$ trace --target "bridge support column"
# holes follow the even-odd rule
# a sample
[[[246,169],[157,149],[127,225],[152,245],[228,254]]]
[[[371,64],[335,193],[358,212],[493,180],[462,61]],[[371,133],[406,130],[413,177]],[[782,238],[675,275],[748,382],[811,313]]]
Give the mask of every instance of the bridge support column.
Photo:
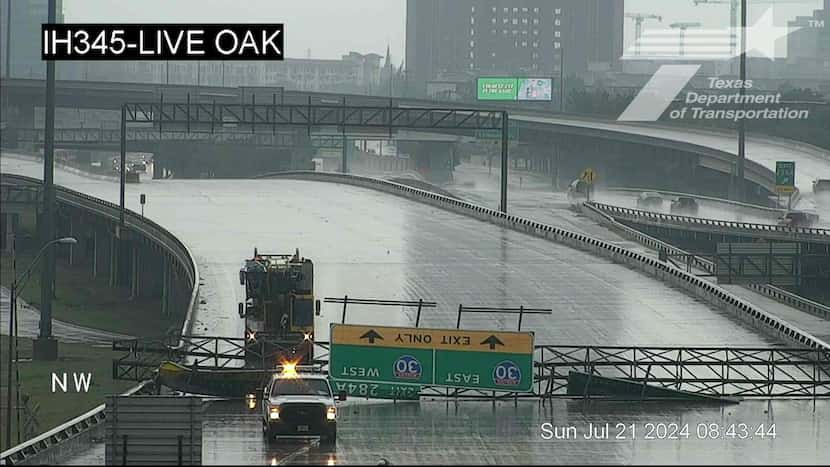
[[[169,315],[171,311],[170,303],[171,299],[171,275],[172,277],[171,270],[170,261],[168,257],[164,255],[161,262],[162,266],[161,302],[162,312],[163,315]]]
[[[141,292],[141,261],[139,253],[141,246],[139,242],[130,242],[129,246],[130,264],[129,272],[130,298],[132,300],[138,298]]]
[[[111,247],[109,253],[109,285],[114,288],[119,285],[119,275],[120,263],[119,259],[121,247],[121,240],[115,237],[111,237],[110,244]]]
[[[68,264],[71,266],[75,264],[76,244],[68,244],[68,254],[67,258],[68,260]],[[75,234],[75,224],[71,216],[67,220],[67,224],[69,236],[77,238]]]
[[[7,253],[11,253],[12,249],[14,236],[18,222],[18,215],[14,213],[2,213],[0,216],[0,244],[1,242],[0,249]]]
[[[103,274],[108,274],[112,282],[112,270],[114,251],[114,238],[106,230],[99,227],[93,227],[93,278],[96,278]]]

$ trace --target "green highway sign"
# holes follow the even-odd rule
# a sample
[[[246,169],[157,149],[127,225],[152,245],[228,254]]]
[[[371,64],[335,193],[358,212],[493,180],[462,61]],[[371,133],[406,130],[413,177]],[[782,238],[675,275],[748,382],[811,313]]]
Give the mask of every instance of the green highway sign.
[[[502,136],[502,132],[498,130],[476,130],[475,135],[476,139],[489,140],[500,140]],[[519,134],[518,127],[511,123],[508,127],[508,140],[512,141],[517,139]]]
[[[335,392],[346,391],[349,396],[364,397],[382,399],[411,400],[415,400],[419,399],[419,394],[421,390],[421,386],[417,385],[407,384],[369,383],[362,381],[356,381],[337,379],[332,378],[331,382]]]
[[[502,100],[513,101],[517,100],[518,92],[518,78],[488,78],[482,77],[477,79],[477,100]]]
[[[533,333],[385,327],[332,324],[329,366],[329,374],[333,380],[360,383],[425,386],[443,386],[470,389],[483,389],[516,392],[527,392],[531,390],[533,381]]]
[[[776,161],[776,191],[780,193],[791,193],[795,191],[795,162],[791,161]]]

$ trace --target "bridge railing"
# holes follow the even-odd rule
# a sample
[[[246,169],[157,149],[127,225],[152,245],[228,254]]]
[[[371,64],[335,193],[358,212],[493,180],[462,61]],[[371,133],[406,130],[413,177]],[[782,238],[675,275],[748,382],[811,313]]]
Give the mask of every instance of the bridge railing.
[[[194,259],[188,248],[170,232],[154,222],[131,211],[127,211],[125,225],[154,242],[170,254],[184,275],[191,290],[185,313],[181,334],[188,334],[192,326],[194,313],[199,303],[199,272]],[[40,455],[100,425],[104,420],[104,404],[99,406],[33,439],[12,448],[2,453],[2,458],[10,464],[15,464]],[[118,205],[56,185],[56,199],[60,202],[91,211],[114,222],[118,222],[120,209]],[[41,187],[43,182],[34,178],[4,173],[0,182],[6,186],[14,185],[28,187]],[[137,392],[148,386],[143,382],[132,388],[128,393]],[[186,343],[179,338],[176,346],[182,348]]]
[[[767,224],[720,220],[670,214],[659,213],[593,202],[589,202],[589,204],[616,217],[637,220],[648,220],[656,222],[688,226],[712,227],[728,229],[745,232],[761,232],[791,235],[809,236],[823,242],[830,242],[830,230],[821,228],[791,227]]]
[[[707,258],[698,255],[694,255],[680,248],[646,234],[638,230],[616,221],[611,215],[588,203],[584,203],[582,212],[590,218],[628,238],[656,252],[663,251],[670,255],[687,257],[689,267],[711,274],[715,274],[715,263]],[[822,318],[830,320],[830,307],[786,291],[770,284],[747,284],[748,288],[780,302]]]
[[[796,344],[814,348],[830,349],[830,345],[826,341],[775,316],[717,285],[665,262],[606,241],[525,218],[511,215],[489,208],[416,188],[376,178],[325,172],[293,171],[261,175],[261,178],[288,178],[348,184],[385,192],[475,218],[513,230],[585,251],[624,265],[678,288],[720,309],[733,313],[748,323],[769,334]]]

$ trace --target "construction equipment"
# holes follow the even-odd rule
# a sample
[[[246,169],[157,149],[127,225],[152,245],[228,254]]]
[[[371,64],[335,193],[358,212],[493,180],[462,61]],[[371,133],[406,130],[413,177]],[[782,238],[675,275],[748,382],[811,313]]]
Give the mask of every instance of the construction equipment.
[[[738,15],[740,8],[741,0],[693,0],[694,5],[697,6],[701,4],[730,4],[730,56],[733,57],[737,56],[737,41]],[[800,3],[808,2],[812,0],[752,0],[752,3],[763,4]]]
[[[651,14],[630,13],[626,13],[625,17],[634,19],[635,23],[635,55],[638,56],[640,55],[640,41],[642,33],[642,25],[645,20],[652,19],[656,19],[660,22],[662,22],[662,16]]]
[[[684,55],[685,32],[687,28],[694,28],[701,27],[701,23],[697,22],[680,22],[676,23],[672,23],[669,28],[676,29],[680,29],[679,46],[679,55],[682,56]]]
[[[239,316],[245,319],[246,336],[252,347],[259,348],[258,339],[266,338],[270,342],[276,343],[270,363],[276,364],[282,361],[291,361],[295,363],[311,363],[313,358],[313,342],[315,318],[320,312],[320,300],[315,301],[313,293],[313,264],[311,260],[301,257],[297,249],[294,254],[259,254],[255,248],[253,258],[246,261],[239,274],[240,284],[245,286],[245,303],[239,303]]]

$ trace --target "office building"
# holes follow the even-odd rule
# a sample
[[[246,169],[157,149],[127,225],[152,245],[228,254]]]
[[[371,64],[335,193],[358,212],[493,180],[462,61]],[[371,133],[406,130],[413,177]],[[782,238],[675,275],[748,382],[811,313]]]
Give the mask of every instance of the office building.
[[[425,96],[430,83],[459,82],[473,80],[478,76],[559,76],[563,66],[566,75],[583,75],[591,70],[614,69],[623,51],[624,0],[407,0],[406,73],[408,93],[414,96]]]

